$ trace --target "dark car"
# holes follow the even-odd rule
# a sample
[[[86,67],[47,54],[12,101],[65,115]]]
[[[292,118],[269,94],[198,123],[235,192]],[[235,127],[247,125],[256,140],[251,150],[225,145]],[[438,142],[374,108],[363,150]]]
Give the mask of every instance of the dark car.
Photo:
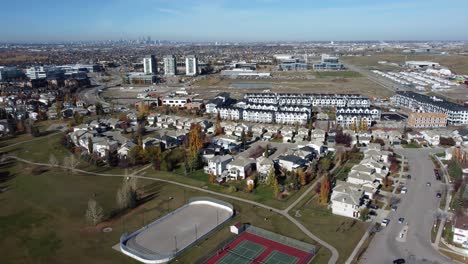
[[[407,179],[411,179],[411,175],[407,175]]]
[[[377,205],[373,204],[372,203],[369,207],[372,209],[378,209],[379,207]]]
[[[405,259],[401,258],[399,259],[397,259],[392,262],[395,264],[402,264],[406,263]]]
[[[437,198],[441,198],[441,196],[442,196],[440,192],[439,191],[436,195]]]

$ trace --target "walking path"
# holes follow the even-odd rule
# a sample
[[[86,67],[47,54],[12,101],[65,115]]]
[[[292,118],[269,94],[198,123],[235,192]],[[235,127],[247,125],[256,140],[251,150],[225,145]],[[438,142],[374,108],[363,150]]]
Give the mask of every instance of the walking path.
[[[436,238],[434,244],[433,242],[433,247],[437,249],[439,249],[439,245],[442,234],[443,228],[445,227],[446,217],[444,217],[441,221],[438,228]],[[444,165],[436,155],[434,155],[434,156],[438,162],[443,172],[446,185],[447,187],[450,183],[448,175],[448,172]],[[446,203],[443,211],[446,215],[449,209],[451,198],[451,194],[449,188],[446,188]]]
[[[141,176],[137,174],[151,166],[149,165],[129,175],[97,173],[78,169],[72,169],[72,171],[84,174],[107,177],[130,177],[155,181],[164,182],[199,191],[246,203],[260,207],[277,213],[287,218],[301,230],[305,234],[312,239],[316,241],[324,247],[331,251],[332,255],[328,262],[329,264],[333,264],[337,262],[339,255],[338,251],[331,245],[319,238],[311,232],[298,221],[288,214],[288,211],[296,205],[314,188],[318,181],[312,185],[293,203],[284,210],[277,209],[263,204],[246,199],[205,189],[174,181],[153,177]],[[71,169],[61,165],[52,166],[51,164],[34,162],[20,158],[16,156],[9,156],[7,157],[21,162],[34,165],[52,167],[66,169]]]

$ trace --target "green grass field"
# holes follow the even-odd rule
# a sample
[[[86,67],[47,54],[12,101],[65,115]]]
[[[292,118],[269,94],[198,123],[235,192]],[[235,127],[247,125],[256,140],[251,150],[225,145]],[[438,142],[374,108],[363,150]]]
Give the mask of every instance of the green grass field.
[[[331,214],[331,210],[318,203],[318,199],[315,195],[313,198],[304,201],[290,211],[290,213],[293,217],[296,210],[300,210],[301,217],[297,219],[313,233],[333,246],[337,249],[340,255],[339,256],[338,263],[344,263],[354,249],[354,248],[364,234],[368,225],[360,221],[349,218],[339,216]],[[315,263],[323,263],[321,262],[312,262]]]

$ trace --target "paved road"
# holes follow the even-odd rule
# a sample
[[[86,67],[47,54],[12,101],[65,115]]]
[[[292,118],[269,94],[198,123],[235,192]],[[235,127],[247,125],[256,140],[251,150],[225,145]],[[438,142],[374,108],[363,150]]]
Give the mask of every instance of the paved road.
[[[398,154],[403,155],[407,158],[412,179],[407,182],[408,192],[400,195],[401,201],[396,212],[389,213],[390,224],[377,233],[360,262],[365,264],[384,263],[389,263],[398,258],[405,258],[408,263],[452,263],[450,260],[440,254],[432,247],[431,240],[431,230],[433,226],[436,212],[438,211],[439,200],[436,196],[436,192],[444,187],[442,182],[436,181],[433,170],[434,166],[428,155],[437,151],[433,149],[400,149],[395,150]],[[399,217],[404,217],[405,221],[408,225],[408,232],[401,242],[396,240],[405,225],[397,223]],[[431,187],[426,186],[426,182],[431,182]]]
[[[140,170],[130,175],[114,174],[107,174],[90,172],[83,170],[77,169],[72,170],[76,173],[77,172],[84,174],[108,177],[132,177],[137,178],[168,183],[191,189],[230,199],[239,201],[260,207],[280,214],[291,221],[294,224],[305,234],[319,244],[331,251],[332,255],[328,262],[329,264],[333,264],[337,262],[339,255],[338,251],[332,246],[319,238],[312,233],[296,219],[289,215],[287,211],[278,209],[256,202],[250,200],[237,197],[189,185],[169,180],[161,179],[154,176],[153,177],[134,175],[142,171]],[[7,156],[10,158],[26,163],[35,165],[52,167],[52,165],[45,163],[41,163],[33,162],[14,156]],[[66,169],[68,168],[60,165],[54,167]],[[313,186],[310,186],[306,193],[312,190]],[[300,196],[299,201],[306,196],[305,194]]]

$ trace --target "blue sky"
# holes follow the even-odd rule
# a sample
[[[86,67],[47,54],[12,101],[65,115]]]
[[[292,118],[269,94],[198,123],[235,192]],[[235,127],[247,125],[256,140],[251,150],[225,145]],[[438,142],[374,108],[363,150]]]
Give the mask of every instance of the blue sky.
[[[468,40],[468,0],[280,0],[82,0],[78,1],[56,0],[11,0],[1,2],[0,29],[0,41],[41,41],[131,39],[141,36],[150,36],[154,39],[198,41],[269,41],[276,40],[293,41],[316,40]]]

